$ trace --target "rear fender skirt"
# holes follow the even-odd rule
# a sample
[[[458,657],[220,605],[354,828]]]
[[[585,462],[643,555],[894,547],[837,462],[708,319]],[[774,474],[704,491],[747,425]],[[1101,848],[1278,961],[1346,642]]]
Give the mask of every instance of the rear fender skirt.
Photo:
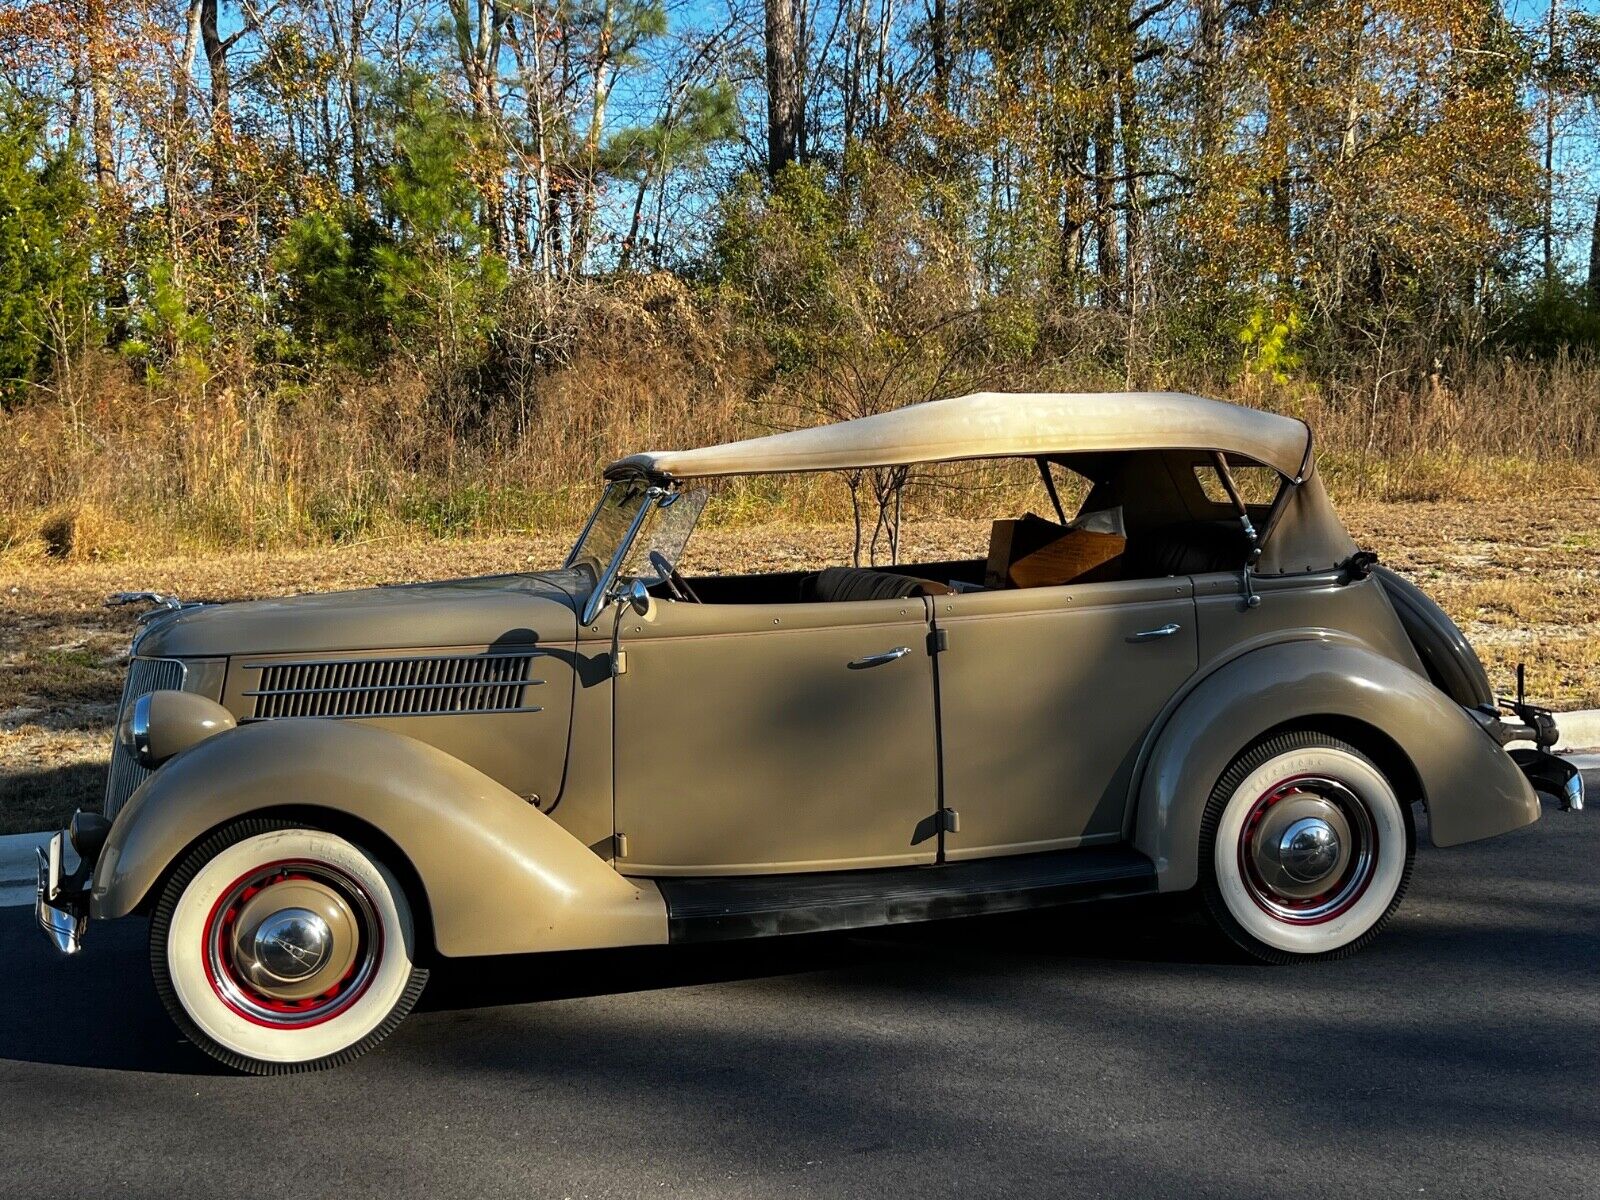
[[[91,902],[94,917],[113,918],[135,911],[188,846],[214,828],[243,816],[287,807],[327,811],[332,825],[344,814],[379,830],[405,855],[425,891],[438,951],[447,957],[656,944],[667,941],[666,908],[653,882],[625,879],[553,820],[467,764],[407,736],[352,721],[286,719],[249,724],[212,737],[163,766],[138,789],[118,816],[95,866]]]
[[[1451,846],[1513,830],[1538,819],[1539,800],[1517,766],[1468,713],[1417,672],[1361,646],[1329,637],[1284,642],[1255,650],[1228,662],[1194,688],[1167,720],[1155,740],[1137,787],[1133,845],[1154,861],[1161,891],[1183,890],[1197,883],[1200,821],[1212,790],[1234,758],[1271,730],[1291,724],[1314,727],[1319,717],[1368,725],[1399,747],[1420,781],[1434,845]]]

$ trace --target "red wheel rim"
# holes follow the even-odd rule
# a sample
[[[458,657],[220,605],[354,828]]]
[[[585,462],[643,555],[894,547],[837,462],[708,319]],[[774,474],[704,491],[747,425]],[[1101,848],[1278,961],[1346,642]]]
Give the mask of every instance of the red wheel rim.
[[[374,978],[383,953],[383,926],[364,887],[344,871],[327,863],[301,859],[284,859],[254,867],[224,889],[210,910],[201,933],[201,957],[207,980],[218,999],[232,1012],[253,1024],[276,1029],[306,1029],[340,1016],[359,1000]],[[296,882],[313,883],[338,895],[356,916],[357,944],[350,965],[314,996],[291,1000],[274,996],[255,985],[235,960],[232,945],[235,923],[249,902],[276,885]]]
[[[1378,831],[1366,804],[1348,784],[1326,776],[1306,774],[1293,776],[1273,784],[1251,804],[1239,832],[1236,849],[1238,872],[1253,903],[1273,919],[1294,926],[1311,926],[1329,922],[1345,914],[1361,900],[1376,873],[1379,847]],[[1308,894],[1289,893],[1273,883],[1263,869],[1260,837],[1276,806],[1295,798],[1312,797],[1340,815],[1351,842],[1345,862]]]

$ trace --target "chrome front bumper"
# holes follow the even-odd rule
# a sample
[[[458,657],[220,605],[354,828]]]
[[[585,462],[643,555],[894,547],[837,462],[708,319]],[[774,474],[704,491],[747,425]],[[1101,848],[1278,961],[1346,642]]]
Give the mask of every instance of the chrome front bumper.
[[[54,834],[46,847],[38,850],[38,876],[35,911],[38,923],[61,953],[71,955],[79,950],[83,931],[88,923],[87,894],[80,881],[66,874],[63,868],[65,831]]]

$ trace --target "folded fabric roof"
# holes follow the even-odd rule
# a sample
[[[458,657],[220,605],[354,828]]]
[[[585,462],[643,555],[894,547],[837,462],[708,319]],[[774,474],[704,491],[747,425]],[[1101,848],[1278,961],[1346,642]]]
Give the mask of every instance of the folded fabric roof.
[[[1310,430],[1297,419],[1180,392],[1088,393],[1005,393],[987,392],[918,404],[853,420],[695,449],[638,453],[609,464],[607,478],[638,474],[683,478],[887,467],[982,458],[1041,457],[1090,452],[1177,449],[1217,450],[1264,464],[1293,479],[1309,468]]]

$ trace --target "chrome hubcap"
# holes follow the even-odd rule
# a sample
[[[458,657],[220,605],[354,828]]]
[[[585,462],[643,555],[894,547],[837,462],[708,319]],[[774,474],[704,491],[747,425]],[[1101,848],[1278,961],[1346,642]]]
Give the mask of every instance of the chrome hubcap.
[[[1341,844],[1338,834],[1329,822],[1318,818],[1309,817],[1298,820],[1286,830],[1278,846],[1278,856],[1283,872],[1298,882],[1314,882],[1329,874],[1341,856]]]
[[[264,971],[282,980],[296,981],[314,973],[326,960],[330,952],[333,936],[326,921],[320,915],[303,908],[288,908],[270,915],[256,928],[251,947],[254,959]]]
[[[262,868],[239,879],[218,903],[205,933],[208,973],[219,998],[256,1023],[286,1027],[321,1021],[353,1003],[370,981],[382,952],[381,928],[371,902],[359,886],[341,872],[317,863],[291,862]]]
[[[1344,783],[1323,777],[1298,777],[1274,786],[1253,804],[1240,833],[1239,848],[1240,871],[1253,900],[1268,913],[1289,923],[1306,924],[1330,920],[1353,905],[1369,883],[1376,861],[1377,835],[1365,803]]]

